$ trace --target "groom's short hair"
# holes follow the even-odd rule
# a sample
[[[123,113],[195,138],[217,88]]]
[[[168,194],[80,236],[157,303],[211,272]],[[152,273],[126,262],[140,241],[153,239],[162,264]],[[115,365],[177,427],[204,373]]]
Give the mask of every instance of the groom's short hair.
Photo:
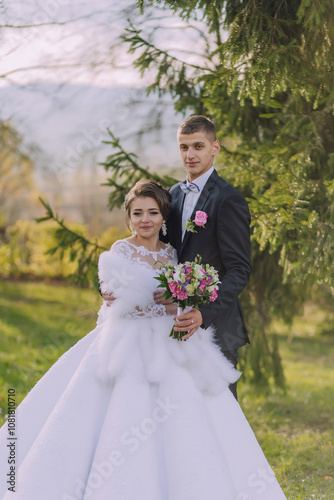
[[[204,116],[200,115],[193,115],[188,118],[180,125],[178,129],[177,134],[192,134],[196,132],[202,132],[206,133],[210,140],[213,142],[216,140],[216,130],[214,125],[212,121],[208,118]]]

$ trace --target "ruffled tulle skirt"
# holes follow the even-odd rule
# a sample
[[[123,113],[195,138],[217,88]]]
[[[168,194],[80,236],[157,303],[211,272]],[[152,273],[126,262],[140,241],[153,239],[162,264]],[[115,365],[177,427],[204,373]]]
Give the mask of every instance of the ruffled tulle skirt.
[[[228,389],[228,384],[238,379],[239,374],[223,356],[212,340],[212,332],[200,330],[184,343],[168,337],[172,322],[171,318],[116,319],[110,314],[91,332],[60,358],[36,385],[17,409],[15,492],[7,491],[8,453],[8,432],[5,424],[0,431],[0,498],[4,500],[15,499],[40,500],[283,500],[285,497],[238,404]]]

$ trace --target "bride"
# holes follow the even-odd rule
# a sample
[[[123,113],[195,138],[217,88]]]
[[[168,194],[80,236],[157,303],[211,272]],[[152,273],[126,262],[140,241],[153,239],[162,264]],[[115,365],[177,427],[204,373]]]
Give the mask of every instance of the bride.
[[[176,250],[158,240],[159,232],[169,213],[170,194],[154,181],[144,180],[138,182],[129,193],[125,203],[128,219],[135,234],[116,243],[99,257],[99,275],[102,291],[113,293],[115,299],[110,307],[105,301],[100,310],[96,328],[62,356],[38,382],[17,409],[15,481],[14,488],[10,486],[9,446],[11,442],[6,423],[0,431],[0,499],[52,500],[285,500],[284,495],[252,431],[228,386],[239,378],[240,374],[224,356],[213,340],[213,331],[200,329],[185,343],[168,337],[176,310],[175,305],[156,305],[153,299],[160,263],[177,263]]]

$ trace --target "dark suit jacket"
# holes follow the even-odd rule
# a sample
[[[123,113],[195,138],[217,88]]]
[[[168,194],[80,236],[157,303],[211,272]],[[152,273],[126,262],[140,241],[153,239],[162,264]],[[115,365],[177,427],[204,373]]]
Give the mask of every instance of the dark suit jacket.
[[[217,340],[222,350],[227,351],[236,349],[249,341],[241,306],[238,297],[247,284],[251,273],[250,254],[250,215],[247,203],[241,195],[227,182],[214,171],[209,178],[201,193],[191,218],[194,219],[196,210],[206,211],[208,218],[205,228],[196,226],[198,233],[187,232],[182,243],[182,211],[185,195],[177,183],[169,190],[172,196],[171,213],[167,223],[167,236],[163,239],[170,242],[172,246],[176,248],[179,262],[193,261],[197,254],[202,255],[202,263],[208,263],[216,268],[219,272],[221,283],[219,287],[218,297],[216,301],[200,308],[203,318],[203,327],[207,328],[211,325],[215,326]]]

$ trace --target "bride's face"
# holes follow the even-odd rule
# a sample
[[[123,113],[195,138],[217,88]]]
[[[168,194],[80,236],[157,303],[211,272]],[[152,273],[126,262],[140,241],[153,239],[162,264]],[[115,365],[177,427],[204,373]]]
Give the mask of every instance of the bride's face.
[[[137,197],[132,201],[130,209],[130,222],[132,225],[138,236],[145,238],[151,238],[158,235],[164,220],[159,208],[158,202],[154,199],[149,197]]]

